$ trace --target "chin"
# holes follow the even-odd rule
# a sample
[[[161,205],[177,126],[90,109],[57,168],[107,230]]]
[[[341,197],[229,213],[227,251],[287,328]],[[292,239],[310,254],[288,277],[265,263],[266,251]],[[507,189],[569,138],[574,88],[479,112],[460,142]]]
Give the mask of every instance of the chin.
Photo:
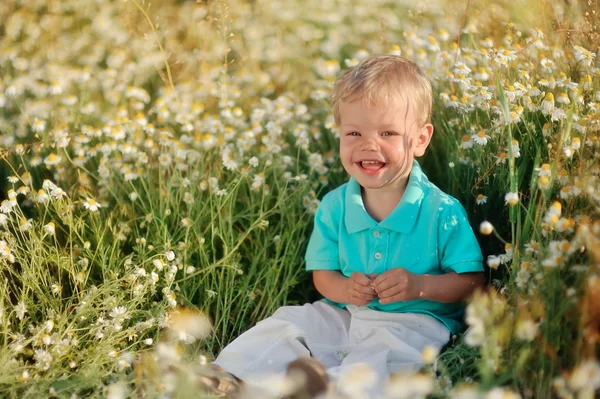
[[[360,185],[362,187],[366,189],[378,189],[380,188],[385,184],[381,182],[371,179],[360,177],[353,176],[357,181]]]

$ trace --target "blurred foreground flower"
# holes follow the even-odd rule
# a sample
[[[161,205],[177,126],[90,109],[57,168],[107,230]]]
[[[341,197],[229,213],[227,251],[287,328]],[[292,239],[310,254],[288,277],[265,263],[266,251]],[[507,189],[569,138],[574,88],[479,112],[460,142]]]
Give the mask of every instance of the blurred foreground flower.
[[[168,328],[169,339],[178,339],[187,342],[192,342],[195,340],[201,340],[209,337],[212,332],[212,326],[207,316],[203,313],[199,311],[186,308],[179,308],[171,313],[170,314]]]
[[[367,364],[359,364],[361,363],[355,365],[346,372],[340,376],[338,384],[338,389],[342,391],[348,398],[355,398],[368,397],[368,393],[374,386],[377,382],[377,376],[375,370]]]
[[[385,397],[400,399],[418,399],[427,397],[434,389],[434,381],[431,376],[421,373],[414,374],[398,374],[391,376],[387,387]]]

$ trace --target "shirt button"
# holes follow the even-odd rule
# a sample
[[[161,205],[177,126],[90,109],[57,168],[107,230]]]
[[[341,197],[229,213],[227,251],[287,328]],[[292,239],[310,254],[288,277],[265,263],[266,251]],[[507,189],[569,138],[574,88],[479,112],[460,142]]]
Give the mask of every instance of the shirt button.
[[[373,234],[374,237],[379,238],[381,234],[379,231],[374,231]]]
[[[380,252],[376,252],[374,255],[374,257],[378,260],[382,258],[382,254]]]

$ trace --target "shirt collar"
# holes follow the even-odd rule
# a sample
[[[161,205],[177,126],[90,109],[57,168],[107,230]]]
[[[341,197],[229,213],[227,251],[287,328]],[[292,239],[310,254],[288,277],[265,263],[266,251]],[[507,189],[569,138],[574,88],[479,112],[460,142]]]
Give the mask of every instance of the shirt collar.
[[[377,226],[395,231],[401,233],[408,234],[412,229],[416,221],[424,194],[425,186],[427,179],[417,161],[414,159],[412,169],[406,189],[399,203],[389,215],[382,221],[378,223],[367,213],[361,195],[361,187],[357,181],[352,177],[349,181],[347,187],[345,199],[346,204],[345,221],[346,228],[349,234]]]

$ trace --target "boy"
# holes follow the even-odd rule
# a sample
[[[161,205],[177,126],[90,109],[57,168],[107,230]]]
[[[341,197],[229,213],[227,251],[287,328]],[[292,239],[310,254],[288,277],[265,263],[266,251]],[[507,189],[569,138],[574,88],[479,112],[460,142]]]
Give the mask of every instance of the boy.
[[[242,335],[222,351],[214,363],[243,380],[251,381],[253,376],[282,373],[291,368],[313,378],[313,394],[324,388],[325,367],[329,376],[336,378],[358,363],[365,363],[371,367],[380,383],[393,372],[419,369],[422,364],[421,353],[425,347],[442,348],[452,335],[461,331],[464,306],[461,302],[476,289],[483,286],[482,255],[463,208],[459,202],[430,183],[413,157],[423,155],[434,131],[430,121],[432,94],[430,83],[416,65],[398,56],[384,55],[369,58],[342,74],[335,83],[331,99],[340,137],[340,155],[343,166],[351,177],[349,182],[325,195],[315,215],[314,227],[306,253],[306,269],[313,272],[314,286],[326,299],[311,304],[283,307]],[[370,393],[374,397],[382,384],[377,384]],[[319,362],[308,360],[301,356],[310,356]]]

